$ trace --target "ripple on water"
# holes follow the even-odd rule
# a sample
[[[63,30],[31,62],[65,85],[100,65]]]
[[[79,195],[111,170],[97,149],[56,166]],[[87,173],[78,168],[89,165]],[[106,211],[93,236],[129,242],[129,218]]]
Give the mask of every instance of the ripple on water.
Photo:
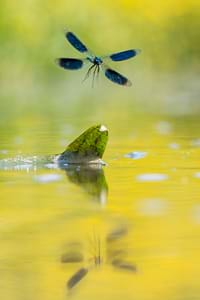
[[[169,144],[169,148],[173,150],[176,150],[180,149],[180,145],[177,143],[174,142]]]
[[[43,174],[41,175],[37,175],[33,176],[33,180],[39,183],[46,183],[55,182],[59,181],[63,179],[63,176],[59,174]]]
[[[2,149],[1,151],[0,149],[0,154],[6,155],[7,153],[8,155],[8,150],[4,149]]]
[[[137,205],[137,209],[139,214],[143,215],[152,216],[157,216],[165,214],[167,210],[167,201],[162,199],[157,199],[151,198],[153,199],[144,199],[139,201]]]
[[[200,147],[200,138],[195,138],[197,139],[193,139],[191,142],[191,145],[194,147]]]
[[[200,180],[200,172],[196,172],[194,175],[194,177],[199,178]]]
[[[161,135],[169,135],[172,131],[172,124],[166,121],[161,121],[157,123],[155,127],[157,132]]]
[[[144,182],[154,182],[167,180],[169,176],[167,174],[153,173],[147,173],[143,174],[140,174],[136,176],[136,180]]]
[[[44,165],[46,166],[45,167],[49,169],[58,169],[58,165],[55,163],[48,163]],[[67,166],[67,164],[64,165]]]
[[[194,205],[192,208],[192,218],[193,222],[199,225],[200,225],[200,204],[196,204],[198,205]]]
[[[128,153],[124,155],[124,157],[133,159],[137,160],[135,159],[140,159],[145,157],[147,156],[147,152],[138,151],[135,151]]]
[[[25,164],[21,164],[13,166],[13,169],[17,171],[20,171],[27,170],[27,171],[31,169],[32,167],[33,169],[33,165],[31,164],[27,164],[29,163]]]

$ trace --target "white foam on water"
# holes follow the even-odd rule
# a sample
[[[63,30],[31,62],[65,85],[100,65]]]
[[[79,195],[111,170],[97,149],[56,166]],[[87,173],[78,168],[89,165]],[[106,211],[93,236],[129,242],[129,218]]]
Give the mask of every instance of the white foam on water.
[[[176,150],[180,149],[180,145],[179,144],[174,142],[175,143],[170,143],[169,146],[170,149]]]
[[[58,165],[55,163],[48,163],[44,165],[46,166],[44,167],[47,167],[49,169],[58,169]]]
[[[3,150],[0,150],[0,153],[3,154],[7,154],[8,152],[9,151],[5,149],[1,149]]]
[[[13,169],[18,171],[19,169],[19,171],[22,170],[27,170],[27,171],[31,169],[33,166],[32,164],[26,163],[28,164],[24,163],[26,164],[20,164],[13,167]]]
[[[191,142],[191,145],[194,147],[200,147],[200,138],[195,138],[197,139],[193,139]]]
[[[194,175],[194,177],[199,178],[200,178],[200,172],[196,172]]]
[[[192,221],[196,224],[200,225],[200,204],[196,204],[198,205],[194,205],[192,208]]]
[[[63,176],[59,174],[43,174],[41,175],[37,175],[33,176],[33,180],[39,183],[46,183],[55,182],[59,181],[63,179]]]
[[[137,206],[137,210],[139,214],[149,216],[157,216],[165,214],[167,212],[168,204],[167,206],[167,201],[162,199],[150,198],[151,199],[145,199],[138,201]]]
[[[165,121],[161,121],[157,123],[156,126],[156,130],[159,134],[163,135],[167,135],[171,133],[172,131],[172,126],[169,122]]]
[[[147,152],[138,151],[135,151],[128,153],[124,155],[124,157],[133,159],[135,160],[143,158],[147,156]]]
[[[167,174],[153,173],[147,173],[145,174],[141,174],[136,176],[136,180],[144,182],[155,182],[167,180],[169,176]]]

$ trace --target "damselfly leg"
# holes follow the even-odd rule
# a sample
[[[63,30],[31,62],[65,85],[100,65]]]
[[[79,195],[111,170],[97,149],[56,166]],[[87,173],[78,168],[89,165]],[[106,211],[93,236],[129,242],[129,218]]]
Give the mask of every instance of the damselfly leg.
[[[96,65],[94,63],[88,70],[83,80],[81,81],[83,82],[88,79],[91,71]]]

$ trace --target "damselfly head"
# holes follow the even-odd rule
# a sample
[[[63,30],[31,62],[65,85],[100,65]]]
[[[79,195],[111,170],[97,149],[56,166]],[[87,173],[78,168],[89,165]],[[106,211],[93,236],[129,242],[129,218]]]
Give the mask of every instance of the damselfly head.
[[[97,65],[101,65],[103,62],[103,60],[99,57],[96,56],[94,59],[93,63]]]

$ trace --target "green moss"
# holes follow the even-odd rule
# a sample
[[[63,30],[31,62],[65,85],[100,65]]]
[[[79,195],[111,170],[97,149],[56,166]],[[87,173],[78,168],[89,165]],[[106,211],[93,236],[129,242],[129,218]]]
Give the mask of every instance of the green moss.
[[[96,125],[91,127],[83,133],[69,145],[65,151],[60,155],[60,160],[65,160],[68,162],[76,163],[89,161],[99,159],[101,159],[105,150],[106,145],[108,140],[108,131],[105,126],[101,125]]]

